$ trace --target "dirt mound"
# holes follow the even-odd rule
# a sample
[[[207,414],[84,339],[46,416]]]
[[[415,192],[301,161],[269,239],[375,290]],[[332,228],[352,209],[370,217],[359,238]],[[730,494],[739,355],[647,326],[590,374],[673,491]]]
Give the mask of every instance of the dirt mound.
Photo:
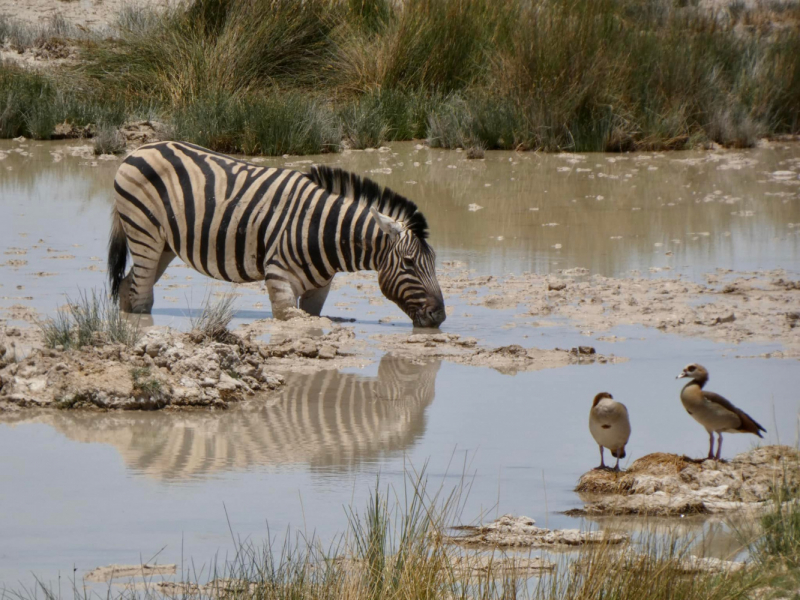
[[[635,461],[627,471],[594,470],[584,474],[580,479],[576,490],[587,504],[582,508],[568,512],[574,515],[613,515],[640,514],[670,516],[690,514],[707,514],[747,508],[755,508],[772,499],[776,489],[783,487],[795,488],[800,482],[800,452],[788,446],[766,446],[740,454],[729,462],[706,460],[701,461],[678,455],[662,453],[650,454]]]
[[[23,360],[5,365],[0,371],[0,409],[15,407],[33,407],[127,409],[149,410],[170,407],[206,406],[223,408],[258,391],[275,389],[283,383],[283,378],[264,368],[259,346],[236,338],[225,343],[204,339],[197,340],[190,335],[167,329],[152,329],[132,348],[119,344],[102,344],[85,346],[79,349],[59,350],[43,349],[34,351]]]
[[[497,548],[502,547],[571,547],[597,543],[608,543],[613,544],[625,542],[630,538],[625,534],[596,531],[582,531],[577,529],[561,530],[553,530],[537,527],[533,519],[523,516],[504,515],[495,521],[481,526],[464,526],[452,528],[459,534],[445,538],[447,542],[469,547]]]

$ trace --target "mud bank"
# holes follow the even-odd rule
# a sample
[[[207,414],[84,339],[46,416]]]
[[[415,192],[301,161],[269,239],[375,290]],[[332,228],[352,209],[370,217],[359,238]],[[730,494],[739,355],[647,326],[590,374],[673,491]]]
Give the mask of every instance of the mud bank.
[[[629,535],[622,533],[612,533],[601,531],[584,531],[576,529],[554,530],[537,527],[534,519],[524,516],[505,515],[490,523],[477,526],[463,526],[452,528],[458,534],[444,538],[447,542],[471,548],[559,548],[583,546],[596,543],[619,544],[630,540]]]
[[[632,515],[677,516],[693,514],[709,514],[748,509],[760,510],[773,499],[775,491],[782,487],[795,488],[800,480],[800,452],[788,446],[765,446],[738,455],[729,462],[709,460],[694,460],[684,456],[662,453],[650,454],[635,461],[627,471],[616,473],[610,470],[592,470],[581,477],[575,490],[586,504],[584,508],[567,511],[568,515]]]
[[[354,336],[353,331],[338,328],[314,338],[301,336],[267,344],[229,333],[216,340],[167,328],[151,328],[134,346],[101,343],[68,350],[37,348],[19,362],[6,348],[5,339],[0,340],[0,410],[35,407],[143,410],[198,407],[223,408],[257,394],[274,390],[283,385],[285,380],[277,371],[290,363],[296,366],[308,368],[308,363],[329,363],[326,368],[338,368],[348,362],[335,359]]]
[[[769,353],[765,357],[800,358],[800,281],[791,279],[784,270],[740,272],[722,269],[706,275],[704,284],[689,281],[680,276],[647,278],[636,275],[622,278],[592,275],[584,268],[567,269],[552,275],[523,274],[499,278],[492,276],[473,277],[460,263],[446,263],[440,283],[445,295],[456,295],[469,304],[497,309],[525,309],[516,313],[513,327],[540,327],[550,325],[553,317],[568,317],[587,337],[620,325],[636,324],[682,335],[696,336],[727,343],[761,342],[782,344],[783,350]],[[650,269],[669,272],[671,267]]]
[[[740,561],[733,561],[710,557],[700,557],[693,555],[680,556],[660,562],[663,568],[680,575],[693,575],[703,573],[725,573],[730,574],[748,568],[748,563]],[[642,569],[646,565],[653,565],[648,568],[653,568],[658,560],[649,555],[638,552],[627,546],[621,551],[615,553],[614,560],[606,562],[613,571]],[[569,565],[574,570],[592,570],[591,560],[581,559]]]
[[[44,348],[41,335],[34,329],[10,329],[0,337],[0,410],[30,408],[151,410],[169,408],[221,408],[269,393],[283,386],[290,374],[312,374],[320,371],[363,367],[373,362],[380,353],[414,361],[447,360],[461,364],[490,367],[504,373],[560,367],[571,364],[620,362],[624,358],[598,355],[592,347],[583,346],[569,350],[542,350],[514,345],[497,348],[479,345],[475,339],[452,334],[377,335],[370,341],[357,337],[353,327],[340,325],[326,318],[311,317],[299,311],[295,317],[286,321],[266,320],[255,321],[211,340],[195,332],[183,333],[170,328],[152,327],[132,346],[105,342],[101,339],[80,349]],[[20,351],[19,341],[24,338],[27,345]]]
[[[499,347],[479,346],[475,338],[448,333],[428,334],[398,335],[376,335],[371,338],[378,341],[382,349],[396,356],[409,359],[424,358],[437,358],[464,365],[489,367],[505,374],[559,367],[572,364],[613,363],[623,362],[627,359],[612,355],[606,356],[598,354],[592,346],[582,346],[569,349],[544,350],[536,348],[526,348],[517,344]]]

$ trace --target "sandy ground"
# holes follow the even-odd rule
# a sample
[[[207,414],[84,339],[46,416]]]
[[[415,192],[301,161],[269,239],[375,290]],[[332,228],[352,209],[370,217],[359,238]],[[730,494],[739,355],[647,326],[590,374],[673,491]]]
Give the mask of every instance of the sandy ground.
[[[121,9],[127,6],[140,6],[158,8],[164,8],[178,4],[180,0],[0,0],[0,14],[33,25],[38,25],[58,14],[62,15],[67,21],[81,28],[97,30],[112,25]]]

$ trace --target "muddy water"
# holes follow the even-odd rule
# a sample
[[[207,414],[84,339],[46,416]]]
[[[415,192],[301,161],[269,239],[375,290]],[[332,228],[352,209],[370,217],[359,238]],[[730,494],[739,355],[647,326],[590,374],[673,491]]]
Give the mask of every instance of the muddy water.
[[[622,364],[577,366],[512,375],[439,361],[415,362],[380,356],[362,369],[290,377],[285,392],[267,402],[224,413],[138,414],[53,412],[0,414],[0,581],[11,587],[32,583],[32,571],[47,581],[109,563],[135,563],[159,552],[158,561],[180,563],[183,555],[201,565],[233,551],[226,515],[236,533],[258,541],[290,527],[316,533],[326,540],[346,528],[345,506],[363,507],[379,473],[384,485],[402,486],[405,470],[427,465],[433,486],[453,487],[465,472],[472,487],[463,516],[465,522],[508,512],[528,515],[547,526],[607,526],[577,521],[558,514],[580,503],[571,490],[579,475],[599,461],[585,424],[589,404],[596,391],[609,390],[629,407],[633,429],[628,461],[654,450],[702,455],[707,449],[707,435],[680,407],[675,376],[687,362],[702,362],[712,373],[711,387],[747,409],[769,430],[766,442],[796,443],[800,372],[796,362],[748,358],[775,348],[756,344],[733,346],[664,334],[637,326],[620,327],[610,332],[627,340],[616,344],[583,335],[566,320],[538,330],[509,327],[515,311],[469,306],[455,296],[444,330],[476,336],[484,343],[564,348],[585,343],[630,359]],[[632,270],[698,279],[719,267],[740,270],[784,268],[796,279],[800,262],[800,147],[778,145],[753,151],[654,155],[553,155],[490,153],[485,161],[467,161],[462,154],[396,144],[387,152],[358,152],[311,158],[367,174],[416,200],[428,218],[439,261],[461,261],[478,273],[550,272],[579,266],[609,276],[624,276]],[[51,314],[68,293],[103,285],[111,183],[118,160],[96,160],[74,144],[1,142],[0,149],[0,316],[11,327],[29,326],[35,315]],[[352,319],[359,335],[412,331],[395,306],[365,297],[363,287],[376,285],[373,276],[340,278],[324,313]],[[229,289],[175,263],[157,289],[154,322],[181,327],[206,295]],[[699,522],[682,524],[683,532],[701,537],[708,553],[724,557],[733,547],[729,530]],[[258,286],[240,287],[238,323],[271,316],[268,300]],[[755,437],[725,436],[725,456],[749,448]],[[306,168],[307,161],[290,158],[263,162]]]

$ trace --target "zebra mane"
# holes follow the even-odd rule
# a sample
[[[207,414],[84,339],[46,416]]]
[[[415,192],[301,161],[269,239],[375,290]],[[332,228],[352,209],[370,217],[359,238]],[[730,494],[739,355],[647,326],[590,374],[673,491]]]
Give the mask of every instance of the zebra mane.
[[[310,171],[307,175],[311,181],[333,194],[340,195],[353,199],[357,199],[368,206],[374,206],[379,212],[405,224],[420,240],[426,240],[428,235],[428,228],[427,221],[414,202],[379,184],[372,180],[338,168],[333,168],[326,166],[316,165],[311,167]]]

